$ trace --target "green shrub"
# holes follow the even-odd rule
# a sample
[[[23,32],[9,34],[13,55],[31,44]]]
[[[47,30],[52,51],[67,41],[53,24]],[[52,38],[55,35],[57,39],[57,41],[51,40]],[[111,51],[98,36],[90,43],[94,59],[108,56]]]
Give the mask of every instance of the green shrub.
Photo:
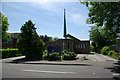
[[[63,60],[74,60],[76,56],[77,55],[73,52],[63,51]]]
[[[62,51],[62,53],[56,52],[49,53],[46,51],[44,51],[43,54],[43,59],[45,60],[49,60],[53,61],[58,60],[74,60],[75,59],[76,55],[74,52]]]
[[[63,60],[70,60],[71,58],[69,54],[64,53],[63,58]]]
[[[115,59],[119,59],[119,55],[116,53],[114,54],[112,54],[111,57]]]
[[[70,52],[67,54],[71,54],[69,55],[74,59],[77,55],[76,56],[75,52]]]
[[[2,58],[7,58],[14,57],[21,56],[21,55],[18,50],[19,49],[13,49],[7,48],[9,49],[2,49],[1,48],[0,53],[2,53]]]
[[[108,56],[110,56],[114,54],[116,54],[116,52],[112,50],[111,49],[108,53]]]
[[[101,50],[101,54],[106,55],[107,55],[113,58],[118,59],[119,57],[118,53],[113,50],[109,50],[111,49],[107,46],[103,47]]]
[[[65,50],[61,52],[64,54],[65,53],[69,53],[67,52],[69,51]]]
[[[52,60],[53,61],[57,60],[61,60],[61,54],[57,52],[53,52],[48,55],[48,60]]]
[[[111,50],[110,52],[109,50],[108,56],[109,56],[113,58],[118,59],[118,55],[119,57],[118,53],[113,50]]]
[[[44,52],[43,50],[43,60],[47,60],[48,58],[48,53],[46,49]]]
[[[108,55],[108,53],[110,50],[111,49],[107,46],[103,47],[101,50],[101,54],[106,55]]]
[[[93,45],[90,45],[90,50],[93,52],[95,52],[95,49]]]

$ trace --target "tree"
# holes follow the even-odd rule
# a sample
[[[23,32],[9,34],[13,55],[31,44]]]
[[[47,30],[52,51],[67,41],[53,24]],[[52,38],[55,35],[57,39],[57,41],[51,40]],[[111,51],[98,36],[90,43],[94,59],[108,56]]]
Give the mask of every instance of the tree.
[[[119,15],[120,11],[120,2],[106,2],[108,3],[104,2],[89,2],[91,3],[86,3],[86,7],[87,5],[89,9],[89,18],[87,19],[87,23],[92,24],[94,24],[98,26],[99,27],[103,26],[102,27],[104,30],[107,36],[106,36],[107,38],[109,34],[109,39],[113,40],[113,41],[117,38],[117,34],[120,30],[120,23],[119,25],[120,13]]]
[[[94,46],[95,52],[99,52],[101,48],[107,45],[111,45],[112,43],[113,42],[109,39],[107,39],[106,34],[103,29],[100,28],[102,27],[99,27],[95,26],[91,28],[90,33],[90,39],[92,42],[91,46],[92,44],[93,48]]]
[[[3,32],[1,33],[0,34],[1,37],[2,35],[2,42],[5,43],[6,43],[9,37],[8,33],[7,32],[9,24],[8,22],[8,18],[5,16],[0,12],[0,23],[1,21],[0,26],[0,30],[3,30],[1,31],[0,32]]]
[[[118,25],[119,12],[120,8],[119,10],[120,4],[119,2],[106,2],[108,3],[104,2],[90,2],[91,7],[89,7],[89,14],[88,23],[90,23],[95,24],[95,22],[98,26],[102,26],[108,29],[108,30],[112,30],[112,28],[114,32],[119,26]]]
[[[91,44],[95,49],[96,52],[99,51],[97,50],[103,46],[102,42],[103,44],[104,42],[104,40],[102,35],[98,27],[93,27],[90,32],[90,40],[92,40],[92,44]]]
[[[45,43],[58,40],[58,38],[56,37],[50,37],[46,35],[40,35],[40,39],[44,41],[44,43]]]
[[[104,2],[86,2],[82,3],[84,4],[88,7],[89,11],[88,15],[89,17],[86,22],[89,24],[93,24],[95,25],[91,28],[90,33],[90,37],[91,41],[93,41],[95,47],[101,48],[102,47],[106,45],[109,45],[116,44],[118,36],[117,37],[117,33],[120,33],[120,22],[119,24],[120,18],[120,2],[106,2],[108,3]]]
[[[44,43],[51,41],[52,37],[48,37],[47,35],[42,36],[44,35],[40,35],[40,39],[44,41]]]
[[[18,44],[18,48],[21,54],[25,55],[27,59],[42,59],[43,51],[44,44],[42,40],[41,41],[38,35],[37,34],[35,26],[34,28],[35,24],[34,25],[30,19],[29,21],[24,24],[21,28],[20,40]]]

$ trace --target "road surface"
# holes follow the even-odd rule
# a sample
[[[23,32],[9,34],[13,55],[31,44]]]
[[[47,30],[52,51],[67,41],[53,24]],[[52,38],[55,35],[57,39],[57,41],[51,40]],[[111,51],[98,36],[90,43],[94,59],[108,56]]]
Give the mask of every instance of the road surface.
[[[2,71],[3,69],[2,76],[4,78],[114,78],[112,77],[117,76],[117,74],[110,71],[112,70],[108,69],[107,70],[107,66],[106,68],[102,66],[92,65],[43,65],[37,64],[39,65],[35,64],[17,64],[7,63],[3,63],[2,66]]]
[[[77,65],[61,65],[63,64],[58,65],[42,64],[37,63],[39,64],[35,63],[37,62],[31,63],[8,63],[5,61],[9,61],[12,59],[6,59],[8,60],[3,60],[2,63],[2,78],[103,78],[105,79],[110,78],[108,79],[118,78],[115,80],[119,80],[120,78],[120,74],[115,71],[114,72],[114,67],[119,65],[114,64],[114,62],[110,60],[105,61],[101,60],[97,61],[99,60],[87,60],[87,61],[77,60],[74,62],[78,63],[80,61],[80,63],[84,62],[84,66],[83,64]],[[95,58],[92,56],[88,57],[93,59]],[[98,55],[97,57],[99,57]]]

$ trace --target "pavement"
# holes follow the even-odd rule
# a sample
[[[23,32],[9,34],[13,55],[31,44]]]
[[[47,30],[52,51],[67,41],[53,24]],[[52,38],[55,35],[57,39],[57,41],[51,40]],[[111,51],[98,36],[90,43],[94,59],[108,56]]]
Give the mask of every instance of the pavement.
[[[56,61],[41,60],[39,61],[20,61],[19,59],[25,58],[25,56],[16,57],[4,59],[2,59],[2,62],[15,63],[31,64],[50,64],[53,65],[51,64],[56,65],[54,64],[59,65],[86,65],[87,64],[88,65],[94,63],[95,65],[95,62],[111,62],[109,61],[113,62],[117,62],[119,60],[114,59],[104,55],[100,54],[79,54],[78,53],[77,58],[76,60],[70,60]],[[83,59],[83,57],[86,57],[86,60]]]
[[[85,54],[79,54],[78,57],[85,56],[89,59],[95,61],[102,62],[111,61],[115,61],[115,62],[119,60],[115,59],[114,59],[108,56],[100,54],[94,53],[93,55]]]

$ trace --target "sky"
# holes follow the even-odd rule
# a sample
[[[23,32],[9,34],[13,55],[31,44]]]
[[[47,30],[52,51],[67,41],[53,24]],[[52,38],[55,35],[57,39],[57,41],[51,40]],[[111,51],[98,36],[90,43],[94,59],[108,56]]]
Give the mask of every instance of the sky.
[[[26,21],[31,20],[35,24],[36,30],[39,35],[46,35],[52,37],[64,38],[63,37],[64,21],[63,12],[64,14],[64,9],[66,9],[66,13],[67,31],[67,35],[68,33],[70,34],[81,40],[89,40],[89,35],[90,25],[86,24],[86,20],[88,17],[88,8],[84,5],[79,2],[47,2],[42,2],[38,1],[40,2],[2,2],[2,12],[8,19],[9,24],[9,28],[8,32],[12,33],[21,32],[20,29],[21,27]]]

